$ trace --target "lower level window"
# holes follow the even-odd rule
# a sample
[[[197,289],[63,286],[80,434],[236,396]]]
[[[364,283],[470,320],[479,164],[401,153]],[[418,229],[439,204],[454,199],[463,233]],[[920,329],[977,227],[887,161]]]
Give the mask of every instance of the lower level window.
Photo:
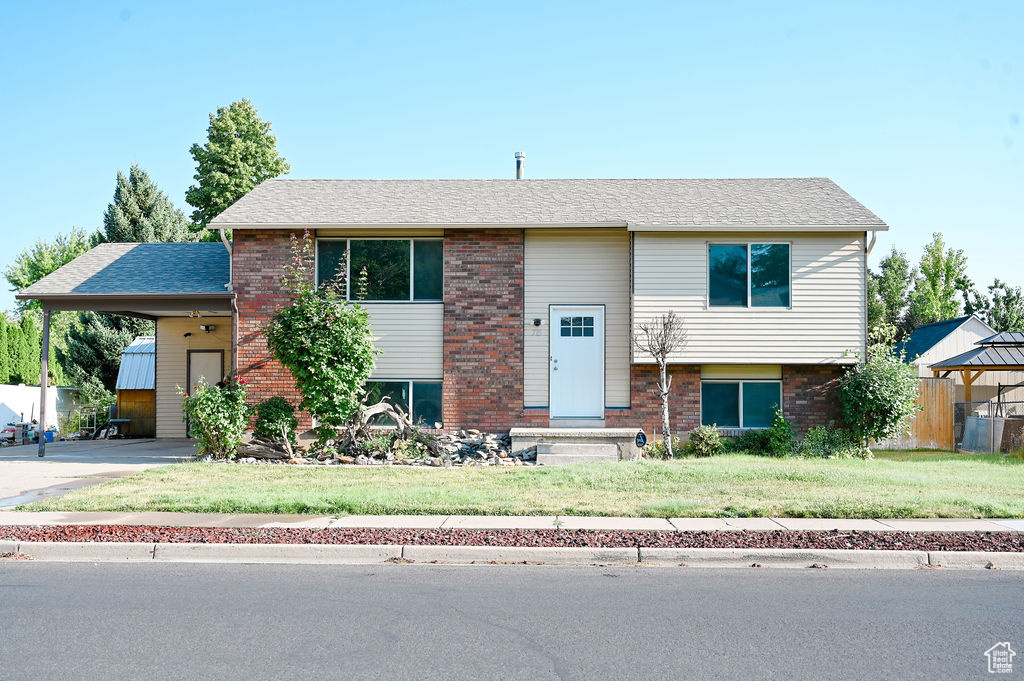
[[[383,397],[388,397],[391,403],[400,407],[409,414],[412,422],[422,427],[434,427],[436,423],[442,423],[441,382],[425,381],[368,381],[366,384],[368,405],[376,403]],[[390,419],[383,418],[378,425],[392,425]]]
[[[716,425],[722,428],[766,428],[771,424],[775,411],[781,404],[781,382],[777,381],[701,381],[701,423],[707,425]]]

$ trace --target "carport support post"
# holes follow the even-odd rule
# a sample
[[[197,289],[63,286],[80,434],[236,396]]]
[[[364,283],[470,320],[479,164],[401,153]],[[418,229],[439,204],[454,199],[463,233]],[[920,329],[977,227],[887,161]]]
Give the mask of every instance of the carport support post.
[[[49,343],[50,329],[50,310],[44,307],[43,312],[43,327],[42,332],[41,355],[40,398],[39,426],[37,430],[38,438],[38,457],[45,457],[46,435],[46,412],[47,400]]]

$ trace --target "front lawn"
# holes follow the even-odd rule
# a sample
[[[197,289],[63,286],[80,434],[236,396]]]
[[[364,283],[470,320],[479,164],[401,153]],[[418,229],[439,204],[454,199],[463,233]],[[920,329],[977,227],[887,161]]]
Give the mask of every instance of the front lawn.
[[[241,513],[568,515],[601,515],[670,517],[768,516],[839,518],[903,517],[1024,517],[1024,460],[999,456],[925,452],[882,452],[874,461],[785,458],[777,459],[731,454],[706,459],[585,465],[552,468],[496,467],[433,469],[398,467],[306,467],[227,465],[192,463],[166,466],[34,504],[27,510],[92,511],[171,511]]]

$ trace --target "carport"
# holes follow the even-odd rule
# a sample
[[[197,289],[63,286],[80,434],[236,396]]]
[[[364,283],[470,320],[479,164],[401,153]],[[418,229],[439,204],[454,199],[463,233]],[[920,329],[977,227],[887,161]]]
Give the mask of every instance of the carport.
[[[46,404],[51,312],[58,310],[107,312],[154,320],[158,330],[155,346],[157,368],[156,407],[159,437],[161,410],[172,411],[176,402],[179,408],[175,417],[180,423],[180,399],[174,399],[176,385],[187,385],[193,352],[229,354],[231,371],[235,368],[235,334],[234,295],[230,287],[230,246],[226,243],[107,243],[99,245],[18,293],[17,300],[38,300],[42,303],[43,319],[40,393],[42,406]],[[45,456],[45,438],[40,438],[37,456]],[[229,372],[222,358],[222,373]]]

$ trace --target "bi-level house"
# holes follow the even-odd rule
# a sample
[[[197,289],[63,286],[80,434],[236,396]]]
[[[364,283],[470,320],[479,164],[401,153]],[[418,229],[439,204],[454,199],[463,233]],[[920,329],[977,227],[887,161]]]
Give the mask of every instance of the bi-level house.
[[[681,432],[706,422],[731,431],[767,426],[777,404],[800,430],[839,417],[833,384],[866,345],[866,256],[884,222],[825,177],[775,179],[267,180],[208,225],[232,236],[220,244],[103,244],[18,295],[41,300],[47,309],[105,309],[156,319],[157,437],[185,436],[176,387],[233,373],[246,378],[254,402],[277,394],[299,403],[292,377],[269,355],[262,329],[288,298],[278,285],[292,236],[308,230],[315,239],[319,280],[335,277],[340,266],[367,271],[370,284],[364,301],[381,354],[372,378],[373,388],[409,407],[415,420],[440,427],[506,431],[515,426],[637,426],[652,432],[660,423],[655,364],[632,345],[639,325],[673,310],[684,319],[686,343],[671,357],[673,426]]]

